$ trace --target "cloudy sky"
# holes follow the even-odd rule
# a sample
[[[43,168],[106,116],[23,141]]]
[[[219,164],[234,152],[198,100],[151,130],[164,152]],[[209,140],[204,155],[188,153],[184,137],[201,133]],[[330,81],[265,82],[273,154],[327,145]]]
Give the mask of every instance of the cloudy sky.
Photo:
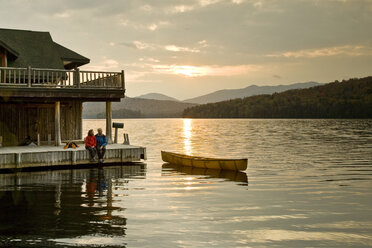
[[[91,59],[91,64],[82,68],[87,70],[126,71],[127,95],[134,96],[151,92],[163,93],[180,99],[184,99],[226,88],[241,88],[252,84],[261,85],[272,85],[311,81],[325,82],[372,75],[372,0],[146,0],[66,0],[62,1],[42,0],[0,0],[0,27],[44,31],[50,31],[55,41],[74,50]]]

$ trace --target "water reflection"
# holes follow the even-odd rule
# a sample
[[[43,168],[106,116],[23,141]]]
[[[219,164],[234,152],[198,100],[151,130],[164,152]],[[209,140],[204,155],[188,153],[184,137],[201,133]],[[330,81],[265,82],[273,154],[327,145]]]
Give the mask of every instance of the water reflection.
[[[67,240],[85,236],[97,236],[124,237],[126,229],[126,218],[123,213],[123,206],[116,206],[112,188],[125,186],[129,181],[123,179],[140,176],[144,177],[144,165],[136,165],[134,166],[124,166],[97,168],[86,170],[68,170],[41,172],[26,172],[10,174],[0,174],[0,224],[0,239],[4,244],[9,246],[26,244],[36,240],[46,243],[55,243],[55,240]]]
[[[192,133],[192,120],[190,119],[183,119],[183,131],[184,145],[184,149],[183,149],[185,154],[190,155],[191,155],[192,149],[191,141]]]
[[[207,178],[222,178],[231,181],[233,181],[241,183],[243,183],[239,185],[248,185],[248,178],[246,173],[241,171],[218,170],[213,169],[201,168],[186,166],[177,165],[173,164],[166,163],[162,165],[162,174],[163,176],[168,175],[171,173],[180,173],[190,175],[204,175],[209,177]]]
[[[114,220],[112,219],[118,220],[112,214],[113,210],[121,210],[121,208],[113,206],[112,183],[111,179],[106,179],[104,175],[104,171],[102,167],[97,169],[89,169],[89,176],[87,180],[85,188],[86,188],[86,195],[88,199],[88,206],[93,207],[94,205],[98,205],[98,207],[101,207],[101,213],[97,215],[100,220]],[[95,201],[95,199],[100,199],[100,201]],[[106,205],[104,205],[104,200],[106,200]],[[105,194],[106,192],[106,198]]]
[[[0,175],[0,247],[98,247],[188,247],[359,247],[371,247],[372,235],[372,174],[372,120],[274,120],[242,119],[198,120],[186,121],[186,126],[183,119],[126,119],[126,132],[131,133],[131,143],[146,145],[149,159],[145,175],[142,169],[125,167],[99,170],[81,170],[61,172],[55,171],[13,175]],[[160,150],[169,150],[184,153],[185,139],[192,145],[190,152],[212,157],[249,157],[249,188],[239,179],[198,171],[193,168],[165,168],[161,160]],[[105,126],[105,120],[84,120],[84,130]],[[93,183],[91,192],[87,192],[87,183]],[[15,239],[21,240],[19,245]]]
[[[238,231],[233,234],[244,235],[250,238],[253,243],[285,242],[292,241],[296,241],[300,240],[303,242],[314,242],[318,243],[321,241],[331,241],[336,242],[344,244],[337,247],[347,247],[355,245],[360,245],[357,247],[370,247],[372,240],[371,236],[360,234],[355,234],[344,232],[326,232],[328,231],[319,232],[311,231],[313,232],[303,231],[286,230],[266,229],[259,230],[250,230]]]

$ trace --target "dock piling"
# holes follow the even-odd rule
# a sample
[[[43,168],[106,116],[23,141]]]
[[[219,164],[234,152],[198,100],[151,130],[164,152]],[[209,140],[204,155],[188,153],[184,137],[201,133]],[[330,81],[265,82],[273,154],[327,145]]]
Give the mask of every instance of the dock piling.
[[[74,166],[76,163],[76,159],[77,161],[76,157],[77,159],[76,152],[77,151],[71,151],[71,162]]]
[[[124,140],[123,144],[125,145],[129,145],[130,144],[129,139],[129,135],[126,133],[122,134],[124,135]]]
[[[16,156],[15,161],[16,159],[16,169],[18,166],[19,168],[22,163],[22,153],[16,153],[15,156]]]

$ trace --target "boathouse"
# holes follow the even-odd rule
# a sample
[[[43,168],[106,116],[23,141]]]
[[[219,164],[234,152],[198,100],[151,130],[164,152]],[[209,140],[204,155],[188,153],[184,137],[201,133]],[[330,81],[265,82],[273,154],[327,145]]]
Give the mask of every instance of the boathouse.
[[[112,123],[111,102],[117,102],[124,97],[125,89],[124,71],[116,72],[79,70],[79,67],[89,63],[89,59],[53,41],[49,32],[6,29],[0,29],[0,145],[4,148],[11,146],[18,146],[28,137],[36,143],[43,145],[52,145],[59,146],[65,141],[83,139],[82,126],[82,102],[106,102],[106,135],[109,143],[112,143]]]

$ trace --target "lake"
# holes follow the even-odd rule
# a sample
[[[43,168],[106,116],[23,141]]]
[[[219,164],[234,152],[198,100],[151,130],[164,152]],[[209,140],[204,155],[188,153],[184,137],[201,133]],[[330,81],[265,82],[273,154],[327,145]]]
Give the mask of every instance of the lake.
[[[146,146],[148,160],[144,164],[68,170],[58,170],[0,174],[0,246],[21,247],[189,247],[372,247],[372,120],[311,120],[207,119],[129,119],[114,121],[125,122],[125,130],[120,130],[119,142],[123,141],[123,131],[129,134],[131,144]],[[161,149],[189,154],[233,158],[248,157],[248,170],[239,173],[198,169],[164,165],[160,156]],[[84,135],[90,128],[105,127],[105,120],[83,120]]]

